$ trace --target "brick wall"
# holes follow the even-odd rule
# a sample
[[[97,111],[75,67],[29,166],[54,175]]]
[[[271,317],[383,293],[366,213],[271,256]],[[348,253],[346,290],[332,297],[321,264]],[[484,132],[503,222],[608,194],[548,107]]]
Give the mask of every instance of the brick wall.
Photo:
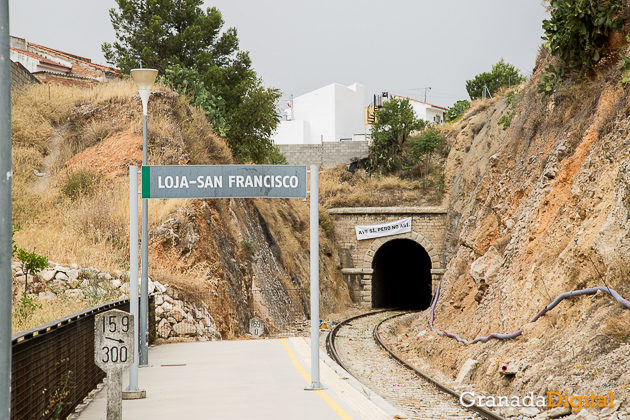
[[[364,158],[368,156],[369,146],[367,141],[348,141],[346,142],[325,142],[321,144],[308,144],[278,145],[280,151],[286,158],[288,163],[292,165],[320,165],[325,168],[332,167],[344,163],[348,163],[355,158]]]
[[[335,241],[339,251],[342,268],[343,277],[350,289],[353,301],[369,307],[371,303],[371,285],[372,273],[371,258],[383,243],[390,240],[400,238],[410,239],[421,244],[430,256],[432,261],[432,272],[434,283],[441,278],[446,263],[442,251],[446,235],[447,221],[447,213],[445,209],[433,207],[395,207],[390,208],[354,208],[330,209],[329,213],[331,217],[335,234]],[[373,239],[357,241],[355,225],[373,225],[396,221],[408,217],[412,217],[412,232]]]
[[[412,217],[412,232],[418,233],[429,241],[438,252],[441,258],[441,251],[444,241],[446,230],[446,213],[443,209],[431,208],[412,208],[389,214],[379,213],[362,213],[362,211],[375,212],[374,208],[355,208],[353,213],[340,213],[338,209],[330,209],[330,213],[334,228],[335,236],[338,247],[342,250],[341,254],[350,254],[353,266],[344,268],[356,268],[363,267],[363,259],[375,239],[357,241],[355,227],[357,225],[373,225],[396,221],[408,217]],[[440,260],[441,266],[433,268],[443,268],[444,262]],[[395,211],[396,207],[389,210]]]
[[[23,65],[17,62],[10,61],[11,77],[11,87],[14,91],[22,87],[22,86],[34,83],[40,83]]]

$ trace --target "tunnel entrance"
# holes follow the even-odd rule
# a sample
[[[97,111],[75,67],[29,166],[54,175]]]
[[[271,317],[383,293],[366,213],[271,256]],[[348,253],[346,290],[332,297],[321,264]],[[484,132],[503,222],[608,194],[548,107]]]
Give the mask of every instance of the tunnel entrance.
[[[431,259],[427,252],[420,244],[408,239],[396,239],[383,244],[374,255],[372,263],[373,272],[372,283],[372,308],[394,308],[410,310],[424,310],[430,306],[432,294]]]

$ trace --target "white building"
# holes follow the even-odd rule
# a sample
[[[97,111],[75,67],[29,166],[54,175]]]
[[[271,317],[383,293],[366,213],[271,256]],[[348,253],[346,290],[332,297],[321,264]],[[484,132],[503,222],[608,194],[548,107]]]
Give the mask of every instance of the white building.
[[[418,100],[397,95],[392,96],[402,99],[408,99],[410,104],[415,112],[417,118],[422,119],[429,122],[440,123],[444,122],[446,113],[448,112],[448,108],[442,107]]]
[[[285,111],[286,120],[279,123],[277,132],[271,137],[276,145],[297,144],[320,144],[324,142],[333,142],[359,140],[365,140],[366,127],[364,119],[364,100],[365,90],[364,86],[357,83],[348,86],[334,83],[292,99],[289,110]]]

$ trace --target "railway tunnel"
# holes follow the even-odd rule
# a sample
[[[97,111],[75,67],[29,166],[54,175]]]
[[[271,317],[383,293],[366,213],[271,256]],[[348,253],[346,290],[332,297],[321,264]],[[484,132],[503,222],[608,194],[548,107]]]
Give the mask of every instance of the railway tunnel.
[[[372,308],[394,308],[410,310],[425,310],[431,305],[432,293],[431,258],[425,249],[415,241],[408,239],[395,239],[382,245],[374,255],[372,262],[373,273],[372,282]]]

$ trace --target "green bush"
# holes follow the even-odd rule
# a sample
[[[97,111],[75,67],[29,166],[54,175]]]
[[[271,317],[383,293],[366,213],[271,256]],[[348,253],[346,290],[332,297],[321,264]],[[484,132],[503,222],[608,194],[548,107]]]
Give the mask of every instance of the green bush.
[[[96,172],[84,169],[81,169],[76,171],[68,173],[62,183],[61,189],[62,193],[74,201],[75,200],[82,196],[86,196],[91,195],[95,192],[101,181],[102,175]]]
[[[470,102],[467,100],[459,100],[449,109],[445,116],[445,122],[451,122],[455,121],[460,118],[463,114],[470,106]]]
[[[42,305],[35,302],[32,296],[24,292],[20,301],[16,304],[14,309],[14,313],[20,323],[26,322],[33,314],[37,309],[41,309]]]
[[[166,67],[164,74],[160,76],[160,83],[168,86],[177,92],[187,97],[191,105],[196,106],[202,109],[218,134],[224,138],[227,134],[229,127],[225,117],[226,111],[226,105],[223,99],[212,94],[207,88],[198,72],[194,69],[190,68],[186,68],[179,64]]]
[[[624,3],[620,0],[550,0],[550,19],[543,21],[544,39],[551,54],[560,58],[569,69],[582,75],[600,61],[606,43],[612,31],[621,31],[623,27],[622,8]]]
[[[564,68],[556,69],[553,65],[549,65],[541,76],[538,85],[538,93],[542,93],[544,95],[543,98],[549,95],[554,92],[557,87],[562,81],[564,78]]]
[[[417,162],[428,155],[432,154],[444,141],[444,137],[438,129],[432,127],[423,131],[419,136],[411,138],[409,142],[409,145],[406,151],[406,157],[413,162]]]
[[[517,89],[510,92],[506,98],[506,103],[508,106],[507,110],[504,113],[498,120],[497,124],[503,126],[503,130],[506,130],[511,124],[512,119],[516,112],[516,107],[519,96],[520,91]]]
[[[566,74],[574,73],[581,77],[594,68],[603,56],[610,34],[615,31],[622,31],[624,23],[622,14],[623,4],[622,0],[550,0],[550,19],[543,21],[544,39],[551,55],[560,59],[561,63],[557,68],[551,64],[541,77],[538,87],[539,92],[548,95],[553,92]]]
[[[480,98],[483,96],[483,91],[485,85],[492,96],[501,88],[505,86],[508,87],[519,84],[524,80],[524,78],[516,67],[508,63],[507,63],[502,59],[493,66],[491,72],[486,72],[476,75],[474,79],[466,81],[466,89],[471,99],[472,100]]]

